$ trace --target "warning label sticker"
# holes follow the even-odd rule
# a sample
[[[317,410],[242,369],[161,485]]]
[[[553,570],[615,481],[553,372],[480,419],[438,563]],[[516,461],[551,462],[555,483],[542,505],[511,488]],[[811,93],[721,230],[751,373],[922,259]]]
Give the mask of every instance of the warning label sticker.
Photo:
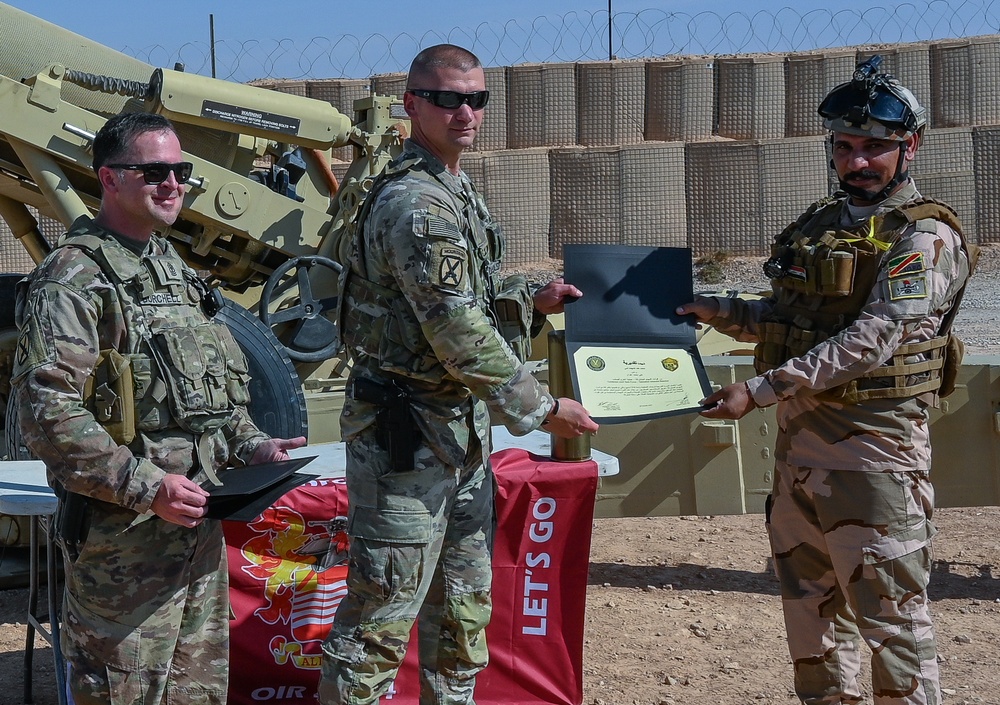
[[[201,116],[252,128],[295,135],[298,133],[301,121],[296,118],[267,112],[251,110],[246,108],[205,100],[202,107]]]

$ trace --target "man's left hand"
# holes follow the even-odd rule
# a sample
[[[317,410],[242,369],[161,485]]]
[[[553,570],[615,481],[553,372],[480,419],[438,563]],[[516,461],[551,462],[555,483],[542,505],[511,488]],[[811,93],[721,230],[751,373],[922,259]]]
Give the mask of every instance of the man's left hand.
[[[535,308],[545,315],[562,313],[567,299],[571,301],[579,298],[584,294],[577,287],[565,283],[561,277],[550,282],[536,291],[533,298]]]
[[[250,464],[257,464],[269,462],[276,462],[290,459],[287,450],[305,446],[307,441],[306,437],[298,437],[290,439],[271,438],[261,443],[255,451],[250,461]]]
[[[702,401],[703,410],[699,412],[701,416],[708,418],[729,419],[739,419],[758,406],[751,395],[745,382],[739,382],[727,386],[713,393]]]

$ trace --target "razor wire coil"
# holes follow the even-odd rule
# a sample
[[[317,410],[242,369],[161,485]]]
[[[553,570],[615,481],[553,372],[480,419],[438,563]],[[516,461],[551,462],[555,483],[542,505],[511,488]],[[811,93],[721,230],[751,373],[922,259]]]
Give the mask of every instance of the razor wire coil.
[[[1000,0],[916,0],[909,2],[855,9],[824,9],[802,10],[791,7],[724,14],[708,11],[690,13],[651,9],[634,12],[614,12],[609,24],[607,11],[583,11],[496,23],[482,23],[474,27],[419,33],[405,32],[392,37],[378,33],[365,37],[343,34],[297,42],[290,39],[216,40],[216,77],[241,82],[263,79],[359,78],[405,70],[414,55],[422,48],[444,41],[465,46],[478,55],[486,67],[532,63],[608,60],[609,34],[614,59],[636,59],[677,55],[720,55],[803,51],[853,45],[889,44],[996,33],[1000,27]],[[123,52],[157,66],[170,66],[179,61],[194,73],[210,74],[212,51],[208,42],[191,41],[178,46],[123,47]]]

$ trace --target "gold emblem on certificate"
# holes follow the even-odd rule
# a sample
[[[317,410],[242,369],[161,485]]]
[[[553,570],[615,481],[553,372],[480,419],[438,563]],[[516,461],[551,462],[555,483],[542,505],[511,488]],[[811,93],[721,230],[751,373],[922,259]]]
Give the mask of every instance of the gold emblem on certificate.
[[[587,358],[586,363],[588,368],[594,371],[601,371],[605,369],[606,365],[605,361],[600,356],[594,355]]]
[[[678,360],[674,358],[669,357],[662,360],[661,361],[662,366],[668,371],[673,372],[677,370],[679,366]]]

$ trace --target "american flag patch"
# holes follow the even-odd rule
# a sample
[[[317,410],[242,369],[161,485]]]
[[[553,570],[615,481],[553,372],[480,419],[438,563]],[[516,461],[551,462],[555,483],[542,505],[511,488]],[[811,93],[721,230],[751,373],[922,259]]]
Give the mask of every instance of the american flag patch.
[[[891,278],[902,276],[908,274],[913,274],[925,271],[924,256],[923,252],[911,252],[891,259],[888,264],[888,276]]]

